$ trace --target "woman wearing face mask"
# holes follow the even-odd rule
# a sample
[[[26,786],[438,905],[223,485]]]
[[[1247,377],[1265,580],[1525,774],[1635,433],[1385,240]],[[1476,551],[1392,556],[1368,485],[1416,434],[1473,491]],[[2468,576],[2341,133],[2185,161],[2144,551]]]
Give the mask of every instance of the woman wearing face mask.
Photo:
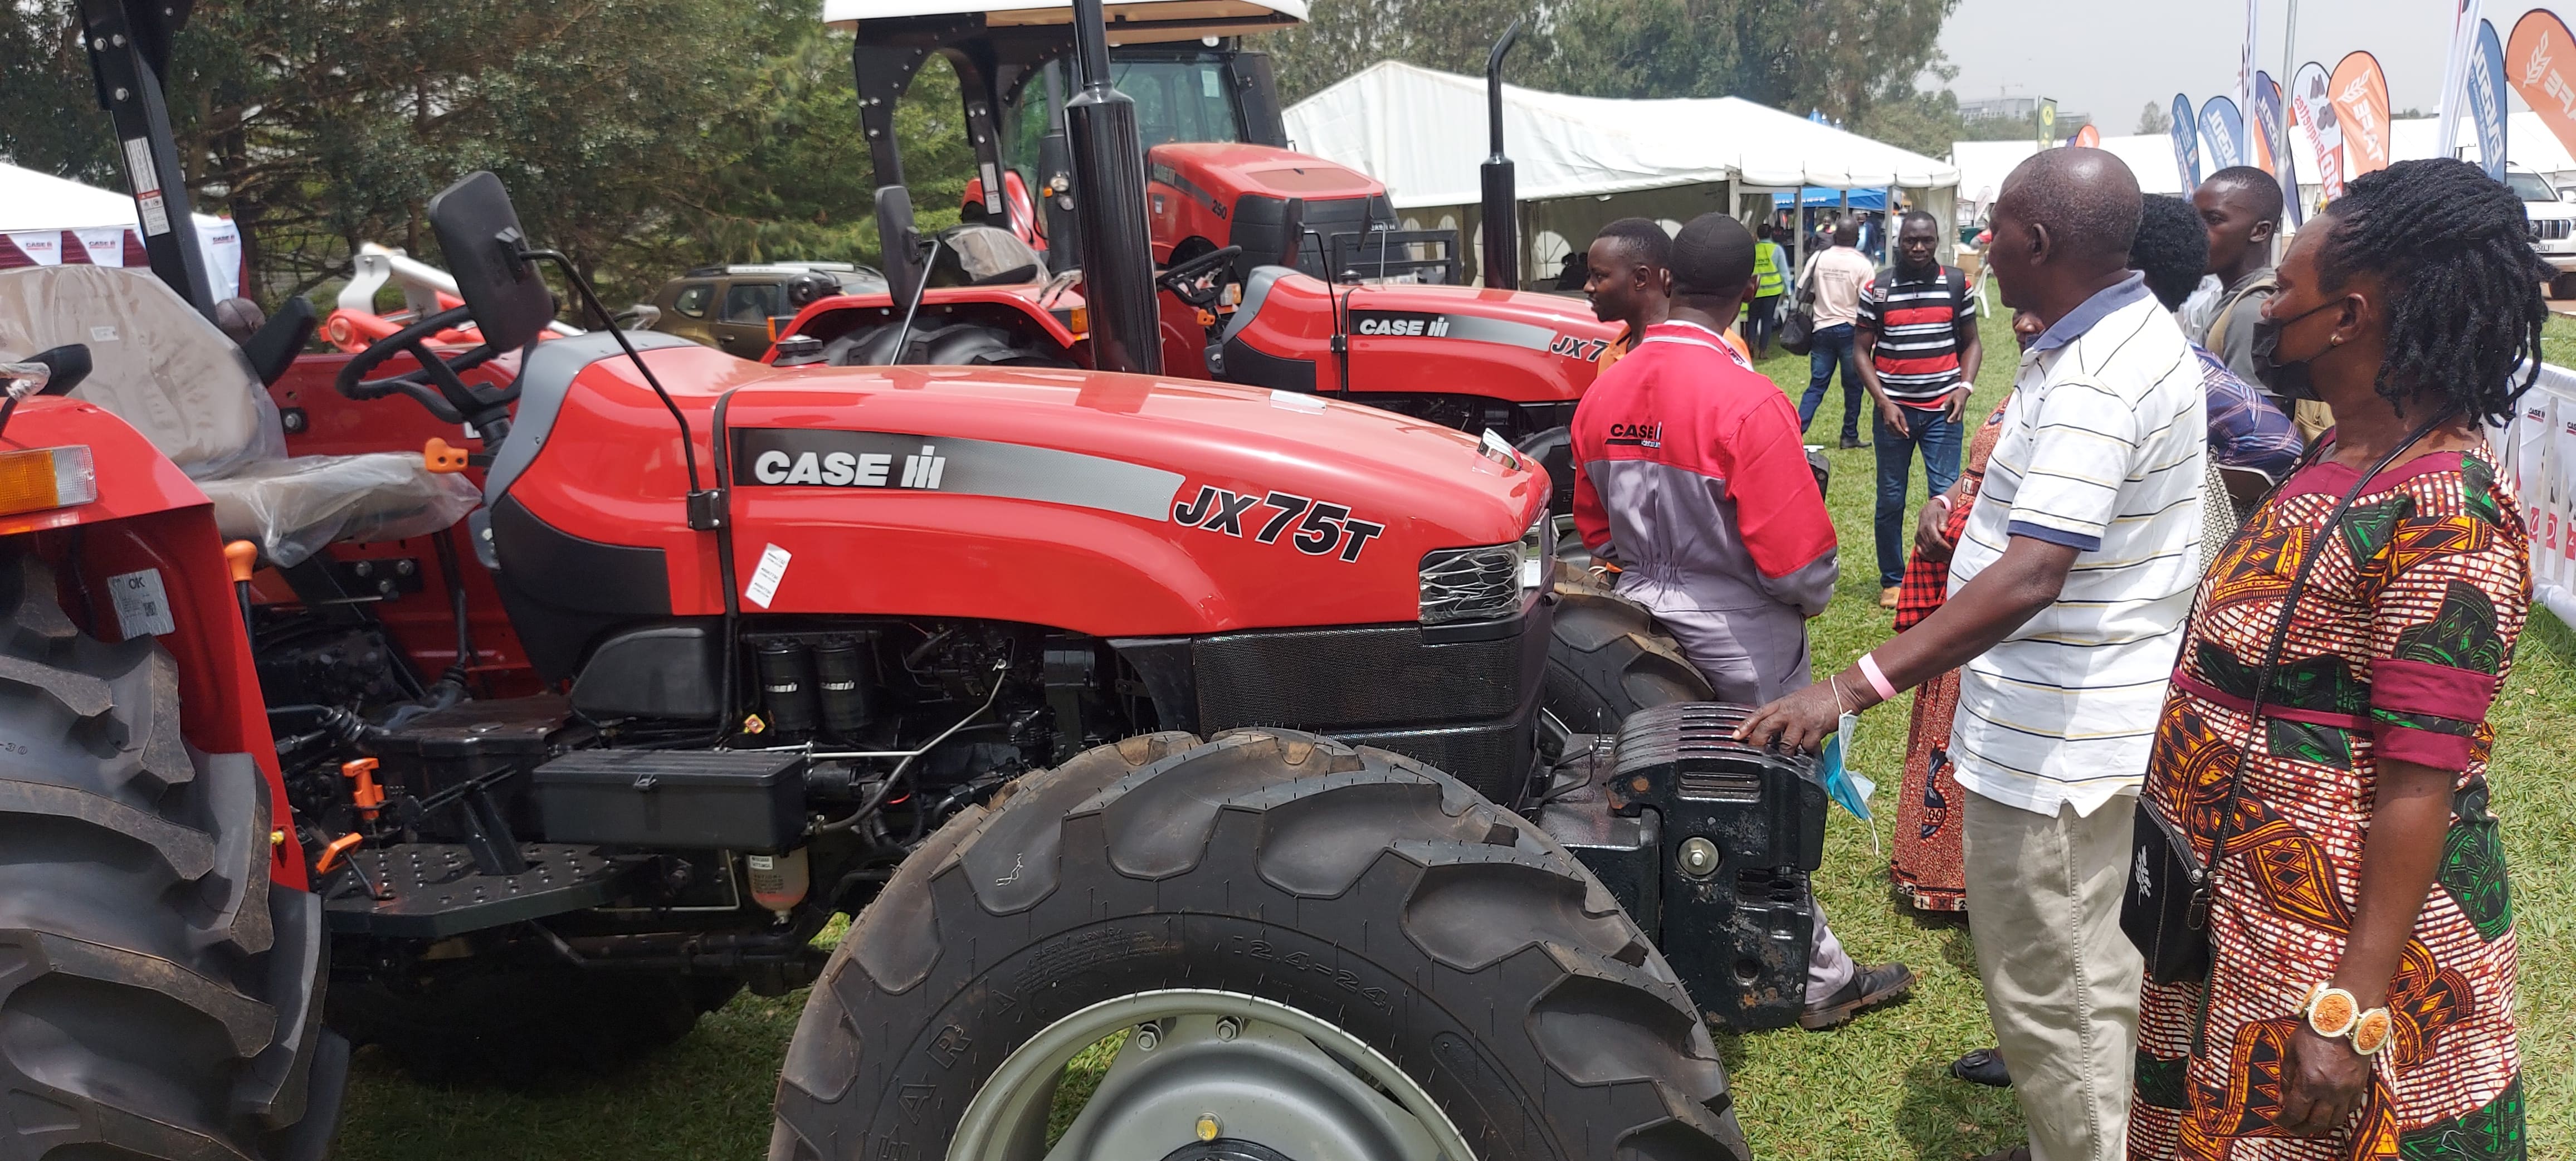
[[[2525,1116],[2512,1018],[2516,945],[2497,823],[2489,808],[2487,705],[2504,678],[2530,602],[2526,538],[2479,427],[2508,415],[2540,354],[2542,278],[2515,195],[2462,161],[2406,161],[2359,179],[2290,248],[2253,345],[2260,378],[2283,397],[2329,403],[2339,423],[2252,512],[2204,580],[2164,711],[2145,787],[2138,844],[2166,843],[2196,871],[2219,845],[2204,923],[2210,957],[2162,960],[2147,939],[2151,982],[2143,995],[2130,1157],[2226,1156],[2237,1161],[2379,1157],[2523,1158]]]

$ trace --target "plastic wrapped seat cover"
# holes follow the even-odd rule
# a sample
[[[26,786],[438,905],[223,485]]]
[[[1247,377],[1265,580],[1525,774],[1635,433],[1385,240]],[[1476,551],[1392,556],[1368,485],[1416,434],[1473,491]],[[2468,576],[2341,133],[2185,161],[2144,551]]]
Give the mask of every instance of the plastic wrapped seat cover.
[[[303,562],[334,540],[379,541],[436,533],[455,524],[481,502],[480,492],[464,475],[429,473],[420,454],[387,452],[360,455],[299,457],[246,464],[229,477],[199,481],[212,502],[218,529],[225,538],[257,541],[264,559],[284,568]]]
[[[90,375],[71,395],[94,403],[124,419],[193,479],[221,477],[252,461],[282,459],[286,450],[277,409],[242,351],[211,322],[148,271],[70,264],[0,271],[0,362],[66,344],[86,344],[94,366]]]

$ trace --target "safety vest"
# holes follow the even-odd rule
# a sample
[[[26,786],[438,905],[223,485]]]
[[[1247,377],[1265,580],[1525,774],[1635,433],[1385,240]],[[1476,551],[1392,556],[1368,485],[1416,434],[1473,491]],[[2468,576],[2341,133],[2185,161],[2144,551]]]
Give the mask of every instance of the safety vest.
[[[1776,243],[1758,242],[1756,248],[1755,273],[1757,280],[1756,297],[1771,297],[1781,295],[1785,289],[1785,279],[1774,256],[1780,251]]]

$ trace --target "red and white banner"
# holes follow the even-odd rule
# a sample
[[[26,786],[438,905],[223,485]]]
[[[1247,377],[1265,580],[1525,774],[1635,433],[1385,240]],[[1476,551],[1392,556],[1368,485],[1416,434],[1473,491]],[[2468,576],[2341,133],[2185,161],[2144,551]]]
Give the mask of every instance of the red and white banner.
[[[84,249],[91,264],[108,267],[120,267],[124,266],[125,248],[131,231],[124,227],[112,226],[73,231]]]
[[[2389,98],[2385,77],[2375,57],[2367,51],[2355,51],[2344,57],[2331,74],[2329,84],[2334,110],[2344,136],[2348,179],[2385,168],[2390,162]]]
[[[57,230],[11,232],[5,236],[34,266],[54,266],[64,262],[62,244],[63,231]]]
[[[2343,146],[2344,138],[2331,101],[2328,75],[2321,65],[2311,62],[2299,69],[2287,93],[2290,117],[2295,131],[2304,136],[2318,161],[2318,182],[2324,198],[2328,203],[2342,195],[2344,174]]]
[[[2537,385],[2521,399],[2513,420],[2489,442],[2500,451],[2504,475],[2513,483],[2529,533],[2535,598],[2571,627],[2576,627],[2576,371],[2543,363]]]

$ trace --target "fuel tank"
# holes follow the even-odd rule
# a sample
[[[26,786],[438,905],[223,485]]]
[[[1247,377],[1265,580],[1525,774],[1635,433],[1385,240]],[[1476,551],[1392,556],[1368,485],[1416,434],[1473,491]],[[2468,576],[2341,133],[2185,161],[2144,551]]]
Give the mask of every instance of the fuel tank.
[[[1089,371],[917,366],[772,368],[691,344],[655,342],[643,355],[687,421],[700,490],[727,483],[723,533],[691,531],[684,515],[689,472],[673,417],[628,361],[587,337],[540,345],[523,375],[519,420],[492,466],[486,539],[511,586],[605,618],[722,613],[729,580],[741,612],[979,617],[1047,625],[1103,637],[1202,634],[1252,628],[1413,622],[1420,616],[1422,558],[1437,549],[1516,543],[1540,515],[1549,487],[1543,470],[1442,427],[1307,394]],[[729,538],[731,570],[717,553],[718,535]]]
[[[1273,266],[1255,269],[1246,283],[1243,301],[1224,329],[1220,346],[1226,380],[1296,392],[1344,393],[1353,397],[1452,394],[1520,404],[1573,403],[1594,379],[1601,356],[1618,334],[1618,324],[1600,322],[1583,300],[1529,292],[1412,284],[1331,285],[1301,272]],[[1346,336],[1346,350],[1335,351],[1336,335]]]

